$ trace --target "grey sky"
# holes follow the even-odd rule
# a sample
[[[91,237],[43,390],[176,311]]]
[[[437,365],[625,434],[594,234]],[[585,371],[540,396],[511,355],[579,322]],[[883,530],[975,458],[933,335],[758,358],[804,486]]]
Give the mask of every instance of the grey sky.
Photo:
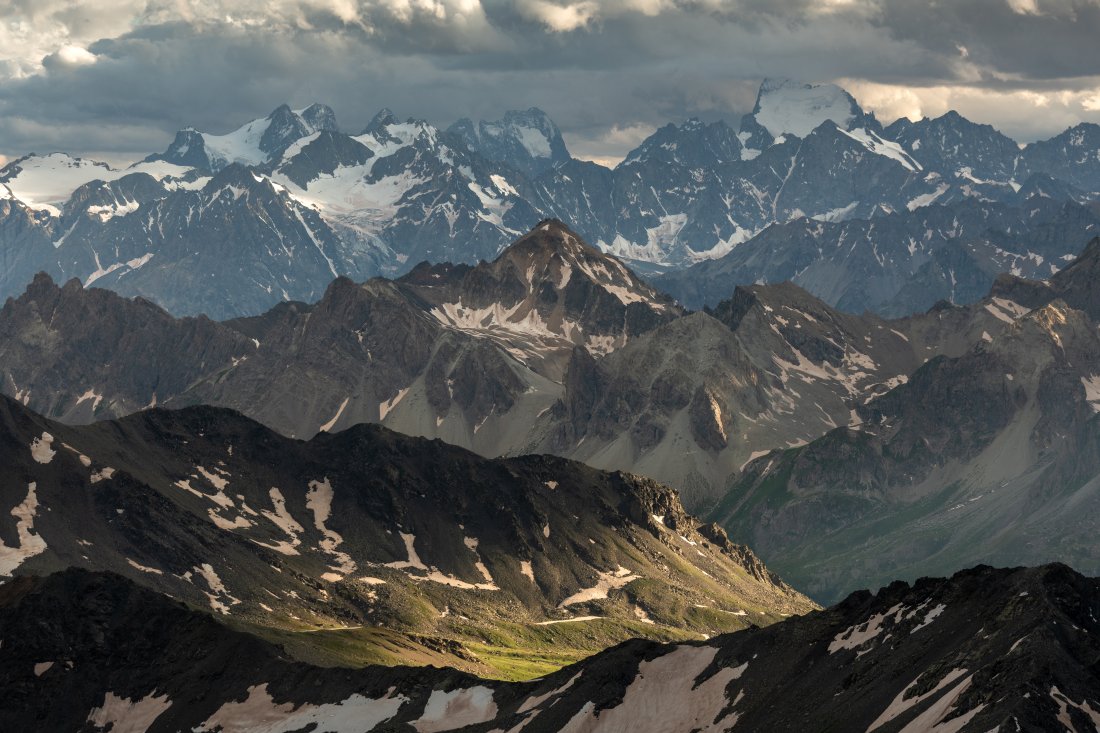
[[[559,123],[575,155],[612,160],[621,156],[658,125],[692,116],[736,122],[751,107],[757,85],[766,76],[838,82],[886,122],[900,116],[936,116],[953,107],[973,120],[992,124],[1021,141],[1052,135],[1077,122],[1100,120],[1100,0],[642,0],[96,0],[11,0],[0,7],[0,156],[56,150],[120,158],[165,148],[175,130],[189,125],[213,132],[224,132],[285,102],[297,106],[320,100],[333,106],[344,130],[359,130],[380,107],[444,125],[460,117],[495,118],[508,108],[542,107]]]

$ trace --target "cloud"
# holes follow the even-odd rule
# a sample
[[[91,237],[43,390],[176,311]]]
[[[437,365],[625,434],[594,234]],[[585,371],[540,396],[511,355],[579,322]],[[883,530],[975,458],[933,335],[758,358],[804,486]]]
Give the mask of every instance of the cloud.
[[[965,86],[945,86],[908,87],[870,83],[856,80],[841,80],[864,107],[874,111],[882,119],[938,117],[952,109],[975,121],[995,121],[999,130],[1020,141],[1029,141],[1045,137],[1074,125],[1084,119],[1096,119],[1100,108],[1100,76],[1092,80],[1093,87],[1080,90],[1006,89]]]
[[[616,164],[654,132],[656,128],[653,124],[644,124],[614,125],[609,129],[599,129],[589,133],[576,133],[563,135],[572,154],[579,159],[592,161],[610,167]]]
[[[69,44],[63,46],[55,53],[46,56],[42,62],[44,67],[48,68],[52,66],[70,66],[72,67],[93,64],[97,61],[96,55],[79,46]]]
[[[546,0],[519,0],[517,6],[522,14],[543,24],[551,31],[563,32],[572,31],[586,26],[596,17],[600,6],[595,2],[588,0],[566,4],[560,4]]]
[[[1100,0],[614,0],[97,0],[11,0],[0,7],[0,153],[11,156],[31,150],[62,149],[137,155],[164,148],[176,129],[188,125],[223,133],[286,102],[298,106],[320,101],[333,105],[345,129],[356,131],[382,106],[444,125],[462,116],[497,119],[505,109],[540,106],[556,120],[579,155],[604,161],[621,157],[654,127],[691,116],[735,122],[751,108],[759,80],[768,76],[810,81],[839,81],[882,118],[940,114],[950,107],[1024,140],[1051,135],[1080,120],[1100,120],[1100,49],[1092,31],[1100,26]]]

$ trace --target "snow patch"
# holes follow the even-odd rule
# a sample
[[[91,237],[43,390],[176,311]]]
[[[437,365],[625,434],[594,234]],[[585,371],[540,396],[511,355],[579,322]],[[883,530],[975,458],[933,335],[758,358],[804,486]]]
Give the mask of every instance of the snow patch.
[[[493,690],[484,686],[476,686],[471,688],[450,691],[434,690],[426,703],[423,714],[412,726],[420,733],[435,733],[439,731],[447,731],[490,721],[497,715],[497,706],[494,700]]]
[[[552,154],[550,142],[546,134],[539,130],[534,128],[523,126],[513,126],[513,130],[519,142],[532,157],[537,158],[549,158]]]
[[[1068,731],[1076,730],[1069,712],[1069,708],[1075,708],[1090,720],[1095,730],[1100,730],[1100,710],[1095,709],[1087,699],[1083,699],[1080,704],[1075,703],[1056,686],[1052,686],[1049,693],[1050,697],[1058,704],[1059,708],[1057,719]]]
[[[145,733],[153,724],[172,704],[166,693],[157,695],[155,690],[141,698],[128,699],[117,695],[109,691],[105,693],[103,705],[91,710],[86,721],[100,729],[110,727],[111,733]]]
[[[858,142],[871,152],[894,160],[910,171],[916,171],[921,170],[921,166],[905,152],[903,148],[896,142],[884,140],[875,133],[863,128],[857,128],[850,131],[841,130],[842,133]]]
[[[371,730],[394,717],[408,698],[394,694],[396,688],[391,688],[384,698],[374,699],[358,694],[353,694],[341,702],[316,705],[308,704],[297,706],[293,702],[275,703],[265,684],[248,687],[248,696],[243,702],[230,702],[223,705],[194,731],[201,733],[218,730],[222,733],[289,733],[306,729],[310,729],[332,733],[360,733]]]
[[[336,412],[331,419],[319,428],[319,432],[329,432],[336,424],[346,407],[351,397],[346,397],[338,408]]]
[[[416,569],[428,571],[428,567],[421,561],[414,547],[415,541],[415,535],[411,533],[400,532],[399,534],[405,545],[408,560],[385,563],[385,567],[390,567],[396,569]]]
[[[938,604],[927,612],[922,622],[910,631],[911,634],[916,632],[930,625],[935,619],[941,615],[946,608],[945,604]]]
[[[598,579],[596,584],[589,588],[582,589],[568,597],[559,604],[558,608],[564,608],[569,606],[594,600],[607,598],[609,591],[622,588],[631,582],[642,577],[625,568],[620,565],[616,571],[598,572]]]
[[[718,648],[707,646],[698,647],[680,645],[668,654],[639,663],[637,675],[627,688],[619,705],[596,712],[593,703],[586,704],[562,729],[563,733],[579,733],[583,731],[633,731],[648,730],[666,733],[685,733],[702,730],[727,730],[735,723],[737,714],[731,710],[726,690],[730,683],[740,678],[748,667],[748,662],[736,667],[722,667],[704,681],[698,679],[713,662],[718,652]]]
[[[583,622],[603,619],[603,616],[580,616],[571,618],[551,620],[540,622],[536,622],[535,625],[541,626],[545,626],[576,622]]]
[[[202,563],[186,573],[182,577],[190,582],[194,573],[204,580],[210,592],[202,591],[207,597],[212,610],[225,615],[229,613],[230,606],[239,604],[240,600],[231,595],[211,564],[207,563]]]
[[[52,460],[56,453],[52,446],[54,438],[49,432],[43,432],[41,437],[33,439],[30,445],[30,450],[32,458],[37,462],[41,464],[49,464]]]
[[[1091,375],[1090,377],[1081,377],[1081,382],[1085,391],[1086,399],[1094,413],[1100,412],[1100,375]]]
[[[950,189],[949,184],[940,184],[935,191],[928,193],[919,195],[910,200],[906,205],[907,209],[911,211],[931,205]]]
[[[309,489],[306,496],[306,504],[308,509],[313,512],[315,527],[322,533],[323,539],[318,543],[321,551],[334,557],[338,565],[331,569],[346,576],[356,570],[357,565],[348,554],[338,550],[338,546],[343,542],[342,536],[327,527],[326,523],[330,516],[334,493],[330,481],[326,477],[322,480],[309,482]]]
[[[984,306],[985,310],[1000,320],[1008,323],[1012,323],[1020,316],[1028,312],[1027,308],[1007,299],[999,298],[992,298],[991,301]]]
[[[384,420],[389,413],[399,404],[409,391],[408,386],[405,389],[399,390],[397,394],[389,400],[380,403],[379,408],[379,419],[380,421]]]
[[[295,520],[286,507],[286,501],[280,490],[276,487],[272,487],[269,492],[270,497],[275,511],[261,510],[262,515],[282,530],[290,538],[289,542],[285,541],[280,541],[274,545],[257,542],[258,544],[286,555],[299,555],[297,548],[301,543],[299,535],[304,532],[304,528]]]
[[[10,576],[24,561],[45,551],[47,547],[45,540],[38,534],[33,532],[38,503],[36,492],[36,483],[28,483],[28,492],[23,502],[12,509],[10,514],[17,519],[16,528],[18,544],[12,548],[0,541],[0,576]]]
[[[158,569],[143,565],[129,558],[126,558],[128,565],[135,569],[145,573],[157,575],[163,575],[163,571]]]
[[[92,409],[93,413],[98,409],[103,397],[101,394],[96,393],[93,389],[89,389],[77,399],[76,405],[79,405],[84,402],[91,400],[92,402]]]
[[[947,673],[944,677],[935,687],[921,695],[908,696],[913,687],[917,684],[920,678],[914,679],[890,704],[883,712],[867,729],[868,733],[882,726],[933,696],[962,676],[967,675],[967,670],[956,668]]]

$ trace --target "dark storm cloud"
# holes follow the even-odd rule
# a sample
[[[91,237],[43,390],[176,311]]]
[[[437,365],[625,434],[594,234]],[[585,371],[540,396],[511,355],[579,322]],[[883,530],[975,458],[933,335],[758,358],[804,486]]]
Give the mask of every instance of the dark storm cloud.
[[[1014,75],[1026,80],[1060,79],[1076,77],[1091,77],[1100,72],[1100,45],[1096,42],[1100,29],[1100,4],[1081,0],[1041,0],[1011,4],[1005,0],[954,0],[936,3],[919,3],[906,0],[886,0],[876,24],[896,38],[912,41],[933,52],[947,56],[958,54],[960,48],[965,49],[969,60],[989,73],[988,82],[996,83],[995,75]]]
[[[1100,68],[1100,2],[1005,0],[835,0],[831,3],[751,0],[574,0],[316,0],[310,4],[227,1],[225,12],[176,11],[190,4],[134,0],[134,19],[124,30],[111,34],[86,17],[92,36],[70,49],[52,48],[30,73],[11,72],[27,59],[0,59],[0,154],[47,150],[144,152],[163,149],[175,129],[187,125],[222,133],[281,104],[330,103],[346,130],[358,131],[380,106],[445,125],[459,117],[496,117],[508,108],[543,107],[557,120],[575,149],[589,155],[621,155],[653,126],[694,115],[735,121],[751,107],[760,77],[775,76],[811,81],[841,79],[888,101],[893,90],[913,86],[930,109],[953,88],[968,90],[969,114],[1022,135],[1053,133],[1089,111],[1087,99],[1035,120],[1014,119],[1011,106],[982,100],[981,89],[1069,93],[1094,88]],[[35,3],[27,38],[33,38],[33,23],[50,23],[50,0]],[[70,4],[58,1],[59,11],[71,12]]]

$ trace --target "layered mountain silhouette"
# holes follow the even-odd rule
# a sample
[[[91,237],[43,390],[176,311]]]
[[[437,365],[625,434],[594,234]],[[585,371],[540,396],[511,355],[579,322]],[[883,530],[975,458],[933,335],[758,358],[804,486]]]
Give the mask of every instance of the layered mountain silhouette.
[[[422,265],[397,281],[375,279],[359,285],[338,277],[317,304],[282,304],[262,316],[216,323],[203,318],[175,319],[146,301],[132,301],[71,281],[60,288],[43,275],[0,311],[0,367],[6,394],[53,418],[74,422],[124,415],[155,405],[218,404],[238,410],[287,435],[303,437],[373,421],[409,434],[437,437],[489,456],[550,452],[606,469],[634,471],[676,486],[692,510],[708,509],[723,495],[727,478],[763,451],[804,443],[855,420],[855,406],[903,382],[925,361],[938,355],[957,356],[1006,324],[998,314],[980,305],[941,308],[899,321],[845,314],[790,284],[741,288],[711,312],[688,314],[617,261],[589,246],[560,222],[548,220],[514,243],[496,261],[475,266]]]
[[[1046,283],[1000,277],[984,307],[1005,321],[1003,329],[988,333],[963,354],[933,358],[915,371],[906,383],[855,408],[860,421],[833,431],[803,447],[770,453],[749,465],[712,516],[737,535],[753,542],[780,571],[798,568],[792,577],[811,593],[827,601],[857,582],[885,582],[890,578],[931,573],[981,560],[1006,564],[1031,563],[1057,557],[1091,574],[1099,567],[1094,545],[1094,487],[1098,476],[1096,418],[1100,398],[1095,371],[1100,355],[1093,296],[1100,241],[1093,241],[1079,259]]]
[[[287,435],[301,438],[375,422],[408,434],[436,437],[490,456],[549,453],[651,477],[680,489],[689,510],[707,514],[817,599],[830,601],[859,584],[944,572],[983,560],[1026,565],[1062,557],[1087,571],[1094,563],[1086,505],[1097,466],[1090,460],[1098,352],[1093,297],[1097,244],[1046,283],[1002,275],[986,298],[969,306],[940,305],[921,315],[892,320],[839,312],[792,284],[744,287],[710,312],[687,313],[556,221],[541,224],[493,262],[475,266],[421,266],[399,281],[336,279],[316,305],[286,304],[260,317],[224,322],[173,318],[151,304],[71,282],[61,289],[44,277],[0,312],[0,367],[8,396],[51,417],[77,423],[134,413],[155,405],[217,404],[238,410]]]
[[[581,626],[575,646],[542,651],[544,659],[590,651],[627,637],[690,638],[771,622],[814,605],[770,573],[748,548],[732,543],[721,529],[688,516],[673,490],[642,477],[605,473],[559,458],[535,456],[493,462],[444,443],[402,436],[377,426],[363,425],[303,442],[285,438],[240,415],[220,408],[154,409],[120,420],[75,428],[48,421],[5,397],[0,398],[0,446],[7,469],[1,479],[0,576],[39,574],[74,567],[118,573],[136,583],[268,635],[315,633],[344,633],[352,654],[361,646],[374,658],[431,660],[496,674],[509,674],[495,659],[509,649],[515,666],[527,654],[538,671],[538,649],[560,624]],[[477,642],[485,659],[462,645]]]
[[[256,316],[280,302],[317,299],[336,274],[356,280],[405,274],[421,262],[470,264],[496,259],[508,244],[541,219],[559,218],[598,249],[615,255],[648,277],[664,273],[660,285],[689,307],[715,306],[738,285],[792,280],[840,310],[902,316],[925,310],[942,298],[962,305],[980,299],[1000,271],[1041,279],[1052,275],[1098,232],[1093,202],[1100,193],[1099,127],[1084,124],[1022,148],[1001,133],[950,112],[937,119],[883,125],[839,87],[768,80],[761,85],[755,109],[737,125],[691,120],[662,126],[613,168],[572,158],[554,121],[536,107],[489,121],[461,120],[445,129],[383,109],[360,131],[342,131],[331,109],[321,103],[295,110],[285,105],[224,135],[183,129],[165,150],[123,170],[61,153],[24,155],[0,171],[0,297],[19,294],[37,271],[145,297],[177,315]]]
[[[175,730],[477,731],[500,730],[550,731],[847,730],[891,731],[1090,730],[1100,721],[1096,668],[1098,623],[1093,612],[1100,599],[1098,584],[1059,564],[1032,569],[996,570],[984,566],[944,579],[923,579],[911,586],[897,582],[873,595],[864,591],[825,611],[704,641],[665,645],[637,639],[538,680],[521,684],[487,681],[451,670],[396,668],[331,669],[291,662],[278,647],[228,629],[202,614],[115,575],[73,569],[45,578],[24,578],[0,588],[0,621],[6,633],[0,676],[6,694],[0,701],[0,722],[6,729]]]

